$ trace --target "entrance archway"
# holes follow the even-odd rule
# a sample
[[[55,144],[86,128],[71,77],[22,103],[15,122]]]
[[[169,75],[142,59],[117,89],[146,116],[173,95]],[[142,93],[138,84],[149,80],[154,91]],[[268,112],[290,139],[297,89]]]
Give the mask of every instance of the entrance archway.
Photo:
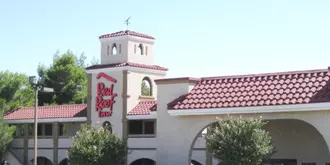
[[[132,162],[130,165],[156,165],[156,162],[154,160],[146,158],[140,158],[142,159],[138,159]]]
[[[195,160],[191,160],[191,165],[203,165],[201,163]]]
[[[37,165],[52,165],[52,163],[48,158],[44,157],[37,157]],[[34,163],[34,159],[33,158],[30,162],[31,165],[35,164]]]
[[[277,152],[272,157],[272,162],[281,163],[281,161],[286,164],[290,159],[290,165],[295,161],[297,165],[306,162],[310,162],[320,164],[330,161],[329,150],[325,141],[323,137],[317,129],[310,124],[304,121],[296,119],[275,119],[273,120],[268,120],[268,123],[265,128],[269,132],[273,139],[273,143],[276,147]],[[203,130],[204,130],[212,125],[217,122],[211,122],[200,130],[195,136],[190,148],[189,155],[189,160],[191,165],[192,161],[192,154],[196,145],[201,149],[200,145],[205,148],[205,144],[204,140],[199,140],[205,138],[201,135]],[[204,142],[204,144],[195,144],[200,143]],[[206,150],[203,154],[205,155]]]
[[[63,159],[62,161],[60,161],[59,165],[68,165],[68,161],[69,163],[68,158]]]

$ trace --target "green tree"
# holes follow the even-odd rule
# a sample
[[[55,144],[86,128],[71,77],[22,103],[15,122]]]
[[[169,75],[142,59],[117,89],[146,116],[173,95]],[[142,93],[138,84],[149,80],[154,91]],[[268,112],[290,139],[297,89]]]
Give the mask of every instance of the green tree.
[[[148,82],[149,81],[144,81],[146,80],[142,81],[141,88],[141,95],[144,96],[151,96],[150,85]]]
[[[126,157],[128,152],[127,147],[124,142],[106,129],[102,127],[92,127],[88,125],[83,125],[81,129],[77,132],[76,136],[72,139],[72,146],[69,150],[69,159],[71,165],[124,165]]]
[[[39,105],[56,104],[64,104],[81,103],[82,101],[87,102],[87,76],[85,70],[86,65],[85,63],[86,57],[83,53],[79,56],[76,56],[72,51],[68,50],[66,53],[60,54],[60,51],[56,52],[53,59],[53,62],[48,68],[43,65],[38,65],[38,72],[39,76],[44,78],[45,82],[44,84],[46,87],[50,87],[54,89],[55,93],[39,93]],[[77,85],[82,85],[83,92],[78,91]]]
[[[206,144],[209,151],[213,153],[214,157],[221,161],[221,165],[261,165],[265,161],[267,161],[274,152],[274,148],[271,137],[264,127],[267,122],[265,122],[260,119],[256,119],[252,118],[246,119],[240,118],[232,118],[229,120],[221,120],[217,123],[215,128],[207,134],[206,139]]]
[[[1,109],[5,112],[16,108],[22,106],[29,106],[33,105],[34,101],[34,94],[33,90],[29,84],[28,78],[26,75],[18,73],[14,73],[7,71],[1,71],[0,74],[0,109]]]
[[[0,137],[0,157],[2,160],[3,156],[3,155],[6,151],[8,146],[13,139],[13,135],[16,129],[15,126],[9,126],[5,120],[4,122],[3,115],[5,110],[4,107],[4,102],[0,103]]]

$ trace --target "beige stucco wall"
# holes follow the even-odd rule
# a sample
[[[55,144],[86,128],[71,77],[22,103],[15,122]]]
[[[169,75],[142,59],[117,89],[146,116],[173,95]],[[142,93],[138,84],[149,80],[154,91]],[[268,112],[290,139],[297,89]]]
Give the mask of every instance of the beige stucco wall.
[[[96,79],[97,73],[92,74],[92,98],[91,105],[92,103],[91,114],[92,124],[99,125],[106,121],[108,121],[112,124],[112,128],[113,132],[120,137],[122,137],[122,120],[123,100],[122,95],[123,83],[122,79],[123,75],[123,71],[112,71],[108,72],[103,72],[112,77],[118,81],[114,84],[114,92],[117,93],[117,97],[115,97],[115,102],[113,106],[113,112],[112,116],[108,117],[100,118],[98,117],[98,113],[95,109],[96,98],[97,90],[97,82],[103,82],[107,88],[113,83],[102,78],[98,80]],[[151,81],[153,89],[153,96],[157,97],[157,90],[156,85],[153,80],[158,79],[163,77],[162,75],[158,75],[153,73],[147,73],[147,71],[143,73],[139,72],[129,71],[127,77],[128,82],[127,83],[127,89],[129,97],[127,100],[127,113],[131,110],[137,105],[139,101],[139,97],[141,94],[141,84],[144,77],[148,77]]]

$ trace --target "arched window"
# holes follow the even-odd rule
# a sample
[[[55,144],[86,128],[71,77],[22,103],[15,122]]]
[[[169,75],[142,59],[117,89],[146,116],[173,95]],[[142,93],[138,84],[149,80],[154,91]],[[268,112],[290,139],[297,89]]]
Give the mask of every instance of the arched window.
[[[111,52],[112,50],[111,54],[113,55],[116,55],[117,53],[117,48],[116,44],[113,44],[112,48]]]
[[[141,95],[144,96],[152,96],[152,85],[151,81],[148,77],[144,77],[141,84]]]
[[[37,164],[40,165],[52,165],[53,164],[48,158],[44,157],[37,157]],[[34,159],[33,158],[30,162],[32,165],[34,163]]]
[[[202,164],[195,160],[191,160],[191,165],[202,165]]]
[[[68,158],[63,159],[62,161],[60,161],[59,165],[68,165],[69,163]]]
[[[134,54],[136,54],[136,43],[134,46]]]
[[[107,129],[111,134],[112,132],[112,126],[110,122],[109,121],[105,121],[102,125],[104,129]]]
[[[107,55],[111,54],[110,53],[110,46],[108,44],[107,49]]]
[[[148,55],[148,47],[146,45],[145,50],[145,55]]]
[[[138,48],[138,55],[143,55],[143,45],[141,43]]]

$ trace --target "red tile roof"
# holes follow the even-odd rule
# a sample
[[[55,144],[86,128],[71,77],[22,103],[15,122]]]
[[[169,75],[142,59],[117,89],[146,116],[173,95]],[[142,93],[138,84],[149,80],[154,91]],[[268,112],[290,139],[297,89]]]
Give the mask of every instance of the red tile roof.
[[[151,111],[156,111],[157,106],[156,101],[152,100],[154,101],[141,101],[126,115],[149,115]]]
[[[121,31],[113,33],[107,34],[106,34],[99,36],[99,39],[106,38],[108,38],[120,36],[126,36],[128,35],[138,37],[150,39],[153,39],[154,41],[155,38],[151,36],[144,34],[133,31],[127,30],[123,31]]]
[[[100,65],[94,65],[86,68],[87,70],[96,69],[106,68],[121,67],[130,66],[132,67],[143,68],[157,70],[167,71],[169,69],[167,68],[156,65],[149,65],[134,63],[129,62],[125,62],[125,63],[106,64]]]
[[[264,106],[273,105],[301,104],[325,102],[330,102],[330,75],[329,70],[324,69],[322,70],[313,70],[277,73],[251,75],[202,78],[189,93],[178,98],[168,104],[168,109],[172,110],[187,109],[219,108],[236,107]]]
[[[46,106],[39,106],[38,109],[38,119],[62,118],[85,117],[86,117],[87,113],[87,104],[73,104],[71,105],[66,105]],[[19,120],[30,119],[34,119],[34,107],[22,107],[24,108],[19,108],[9,112],[4,115],[4,119],[9,120]]]

